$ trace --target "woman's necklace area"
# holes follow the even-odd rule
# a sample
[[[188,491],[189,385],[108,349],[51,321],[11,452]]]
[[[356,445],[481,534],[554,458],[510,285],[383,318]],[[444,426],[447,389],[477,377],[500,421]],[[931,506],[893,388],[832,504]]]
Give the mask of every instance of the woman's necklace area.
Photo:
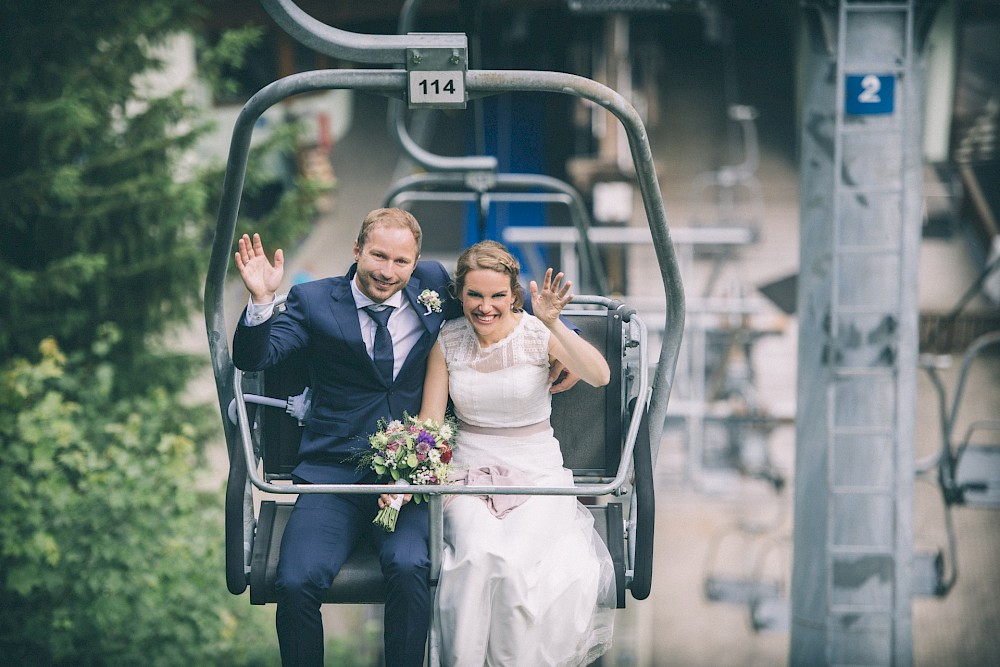
[[[518,325],[520,318],[511,313],[509,319],[504,328],[487,337],[481,335],[473,329],[478,339],[480,348],[487,348],[506,339],[514,330]]]

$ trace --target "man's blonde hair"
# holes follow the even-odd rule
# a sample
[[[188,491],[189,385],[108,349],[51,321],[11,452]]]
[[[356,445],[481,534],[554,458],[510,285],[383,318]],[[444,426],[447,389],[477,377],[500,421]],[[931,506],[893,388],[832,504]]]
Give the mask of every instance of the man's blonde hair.
[[[364,218],[356,241],[358,248],[363,248],[372,230],[377,227],[395,227],[409,229],[413,235],[416,242],[417,256],[419,257],[422,244],[422,231],[419,223],[410,212],[397,208],[381,208],[370,211]]]

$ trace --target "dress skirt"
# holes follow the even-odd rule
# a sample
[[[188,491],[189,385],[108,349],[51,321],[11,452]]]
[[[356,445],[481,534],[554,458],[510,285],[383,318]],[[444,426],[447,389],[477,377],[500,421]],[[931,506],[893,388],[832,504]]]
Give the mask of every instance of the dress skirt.
[[[616,598],[614,573],[606,546],[593,527],[593,517],[574,496],[517,496],[522,502],[499,518],[496,509],[480,496],[456,495],[447,498],[444,511],[444,550],[441,575],[437,593],[432,641],[437,641],[443,666],[573,666],[590,664],[610,647]],[[460,433],[458,448],[463,464],[474,470],[481,464],[508,472],[514,485],[572,486],[572,473],[563,467],[559,448],[549,429],[547,433],[515,438]]]

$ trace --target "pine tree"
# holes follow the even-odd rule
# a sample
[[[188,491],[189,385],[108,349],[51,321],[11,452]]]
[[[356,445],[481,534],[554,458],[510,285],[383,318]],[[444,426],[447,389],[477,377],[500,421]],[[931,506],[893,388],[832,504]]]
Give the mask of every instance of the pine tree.
[[[175,170],[176,159],[197,140],[198,129],[182,129],[193,114],[180,93],[149,99],[138,88],[139,74],[159,66],[150,47],[196,22],[200,7],[192,0],[160,0],[138,3],[127,0],[15,0],[4,3],[0,25],[0,212],[0,283],[8,288],[0,304],[0,358],[35,355],[40,339],[52,335],[67,353],[88,348],[102,327],[114,325],[122,334],[118,360],[126,361],[140,353],[149,334],[190,315],[199,293],[206,221],[195,218],[205,210],[205,188],[196,180],[177,182]]]
[[[169,325],[196,316],[222,174],[207,179],[182,173],[178,164],[202,132],[198,117],[180,92],[157,97],[142,90],[142,74],[158,67],[155,47],[174,34],[196,28],[204,0],[5,0],[0,7],[0,283],[6,288],[0,306],[0,552],[0,655],[12,665],[103,665],[274,664],[275,640],[259,609],[227,594],[224,580],[221,495],[218,490],[194,490],[205,443],[219,437],[214,408],[191,408],[179,399],[188,366],[154,343]],[[298,207],[295,224],[309,223],[309,207]],[[305,202],[312,190],[306,186],[293,201]]]

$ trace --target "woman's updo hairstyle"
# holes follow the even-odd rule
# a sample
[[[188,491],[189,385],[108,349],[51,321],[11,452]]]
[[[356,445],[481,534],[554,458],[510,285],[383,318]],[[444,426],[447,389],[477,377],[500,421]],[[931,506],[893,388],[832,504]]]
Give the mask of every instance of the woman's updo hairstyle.
[[[466,249],[458,259],[455,275],[455,283],[456,297],[460,299],[464,291],[466,274],[474,270],[492,270],[509,275],[513,301],[512,310],[517,311],[522,310],[524,305],[524,294],[519,282],[520,265],[516,258],[499,242],[487,240],[475,244]]]

